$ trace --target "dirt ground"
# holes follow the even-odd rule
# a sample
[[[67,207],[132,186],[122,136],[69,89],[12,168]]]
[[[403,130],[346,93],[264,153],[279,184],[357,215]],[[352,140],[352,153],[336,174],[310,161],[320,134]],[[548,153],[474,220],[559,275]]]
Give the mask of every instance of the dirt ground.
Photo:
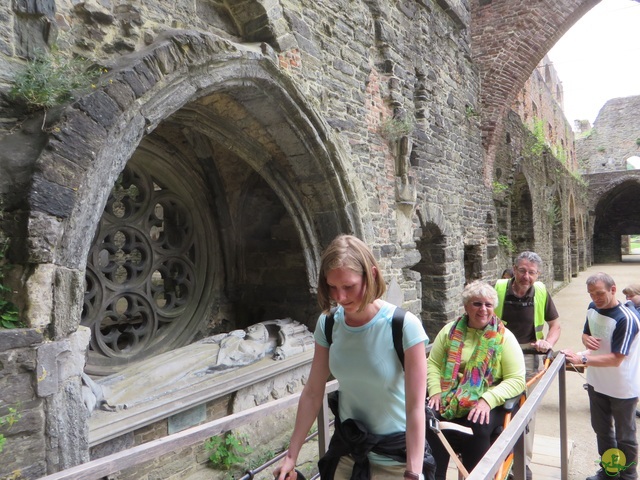
[[[622,289],[629,284],[640,282],[640,256],[624,256],[625,263],[595,265],[573,278],[570,284],[552,296],[559,312],[562,328],[561,336],[554,349],[571,348],[575,351],[584,350],[581,340],[581,334],[585,319],[586,309],[590,300],[586,288],[586,280],[590,274],[602,271],[611,275],[616,282],[618,289],[617,300],[625,301]],[[569,480],[583,480],[596,472],[599,458],[594,434],[590,424],[589,408],[587,393],[582,386],[587,382],[582,374],[567,372],[567,420],[569,440],[573,442],[573,447],[569,471]],[[559,438],[558,388],[556,384],[543,399],[543,403],[536,417],[535,433]],[[633,262],[637,258],[639,263]]]

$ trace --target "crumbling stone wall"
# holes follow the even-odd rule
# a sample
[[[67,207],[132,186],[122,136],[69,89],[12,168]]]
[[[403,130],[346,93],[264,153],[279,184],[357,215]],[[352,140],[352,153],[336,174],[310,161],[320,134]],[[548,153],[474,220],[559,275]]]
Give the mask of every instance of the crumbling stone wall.
[[[90,54],[109,71],[88,92],[78,92],[74,102],[21,123],[19,106],[3,97],[5,134],[0,139],[0,195],[4,208],[1,229],[11,242],[7,258],[15,267],[11,282],[23,318],[31,328],[40,328],[42,336],[24,348],[35,350],[42,346],[60,353],[81,322],[86,262],[95,232],[115,183],[128,161],[151,145],[176,161],[207,193],[201,207],[215,218],[216,231],[211,237],[220,260],[219,269],[204,272],[216,276],[202,324],[183,338],[185,342],[222,325],[234,326],[290,306],[307,317],[300,320],[313,327],[312,304],[320,252],[338,232],[352,232],[370,243],[389,281],[395,279],[404,291],[403,306],[420,315],[431,336],[462,311],[459,295],[465,282],[477,278],[493,279],[501,264],[497,235],[502,213],[494,209],[491,182],[480,175],[486,165],[481,142],[480,73],[472,58],[469,34],[470,8],[466,1],[387,2],[359,1],[330,3],[251,0],[240,3],[181,2],[57,2],[41,0],[26,7],[14,3],[1,22],[0,38],[4,38],[0,91],[6,93],[12,73],[39,46],[57,45],[79,54]],[[64,374],[58,388],[39,392],[33,407],[47,426],[25,437],[28,448],[49,444],[43,457],[22,459],[3,452],[1,468],[53,472],[86,458],[86,425],[75,392],[83,366],[62,359]],[[531,221],[535,248],[546,257],[550,240],[543,217],[542,192],[530,188]],[[64,459],[52,444],[63,427],[69,428]],[[520,156],[515,148],[503,161],[507,178]],[[29,383],[37,386],[40,364],[36,356],[35,370],[24,372]],[[6,392],[6,402],[19,401],[24,393],[12,387]],[[552,171],[544,164],[531,169],[536,179]],[[41,27],[24,35],[11,33],[25,25]],[[3,369],[10,373],[20,363],[12,358]],[[558,186],[563,205],[573,196]],[[277,268],[279,260],[286,262],[286,279]]]
[[[494,199],[499,220],[497,230],[500,245],[498,258],[502,269],[512,265],[514,257],[522,250],[532,250],[539,254],[544,263],[541,279],[551,289],[567,282],[590,264],[587,230],[586,184],[579,180],[547,149],[537,150],[535,138],[527,128],[523,126],[515,112],[511,112],[505,123],[506,129],[505,141],[500,147],[496,156]]]
[[[588,11],[601,0],[579,0],[545,1],[534,6],[525,0],[521,1],[505,0],[473,0],[471,9],[472,15],[473,55],[482,73],[482,127],[483,143],[487,152],[484,172],[488,183],[491,179],[495,152],[502,142],[504,134],[503,123],[507,116],[512,101],[543,57],[556,42]],[[510,24],[510,28],[502,27]]]
[[[635,156],[640,156],[640,114],[640,95],[614,99],[607,101],[598,114],[592,129],[576,140],[577,155],[582,170],[586,173],[593,173],[617,171],[628,169],[626,163],[629,158]]]
[[[574,171],[578,168],[575,150],[574,134],[563,113],[563,87],[555,69],[546,55],[535,69],[519,93],[512,107],[514,111],[518,113],[523,122],[532,131],[540,130],[540,134],[544,137],[553,155],[565,165],[569,170]]]
[[[593,241],[594,261],[598,263],[617,262],[621,260],[624,236],[640,233],[639,211],[636,207],[639,193],[637,170],[627,170],[627,159],[640,156],[640,117],[638,113],[640,106],[640,96],[611,99],[601,109],[592,129],[576,140],[577,152],[580,164],[589,181],[589,204],[593,217],[591,225]]]

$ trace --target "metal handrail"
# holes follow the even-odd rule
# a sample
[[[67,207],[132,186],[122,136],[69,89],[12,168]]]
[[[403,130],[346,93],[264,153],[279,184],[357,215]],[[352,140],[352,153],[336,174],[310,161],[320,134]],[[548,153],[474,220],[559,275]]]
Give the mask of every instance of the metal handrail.
[[[301,393],[298,393],[215,420],[105,457],[88,462],[42,478],[41,480],[88,480],[97,479],[135,466],[163,455],[200,442],[281,410],[297,405]],[[568,480],[568,444],[567,440],[566,401],[565,356],[559,353],[536,387],[505,429],[470,474],[467,480],[485,480],[493,477],[508,454],[514,449],[514,480],[525,480],[524,443],[524,431],[556,377],[559,381],[559,406],[561,449],[561,480]],[[323,405],[318,419],[319,457],[323,456],[327,449],[329,438],[329,413],[326,396],[339,388],[336,380],[327,383]],[[275,462],[287,452],[284,452],[262,466],[262,470]],[[250,479],[259,470],[247,472],[244,478]]]
[[[525,465],[524,434],[525,429],[541,403],[542,399],[547,392],[557,376],[559,383],[559,406],[561,461],[561,480],[568,480],[568,450],[566,410],[566,386],[565,357],[563,353],[558,353],[555,359],[532,392],[504,430],[472,471],[466,480],[483,480],[493,478],[502,463],[511,451],[514,450],[514,464],[513,468],[514,480],[525,480]]]

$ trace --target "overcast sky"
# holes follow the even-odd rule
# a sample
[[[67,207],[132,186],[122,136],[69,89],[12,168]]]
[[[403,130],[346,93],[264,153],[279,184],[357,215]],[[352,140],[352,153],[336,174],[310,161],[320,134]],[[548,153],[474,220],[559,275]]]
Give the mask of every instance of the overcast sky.
[[[629,96],[640,95],[640,3],[632,0],[603,0],[576,23],[558,42],[548,54],[563,84],[565,115],[571,126],[576,119],[587,119],[593,124],[600,109],[609,99]]]

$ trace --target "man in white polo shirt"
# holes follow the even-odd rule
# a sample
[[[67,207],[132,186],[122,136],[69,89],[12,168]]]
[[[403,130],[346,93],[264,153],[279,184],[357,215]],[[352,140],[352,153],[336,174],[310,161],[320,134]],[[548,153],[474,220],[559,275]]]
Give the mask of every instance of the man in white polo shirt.
[[[597,438],[598,451],[601,458],[601,469],[586,480],[609,480],[616,478],[623,480],[637,480],[638,444],[636,434],[635,410],[640,392],[640,322],[636,310],[623,305],[615,299],[616,289],[615,281],[607,274],[600,272],[587,278],[587,289],[592,300],[588,308],[582,339],[587,351],[574,353],[570,350],[562,350],[568,363],[586,365],[591,423]]]

